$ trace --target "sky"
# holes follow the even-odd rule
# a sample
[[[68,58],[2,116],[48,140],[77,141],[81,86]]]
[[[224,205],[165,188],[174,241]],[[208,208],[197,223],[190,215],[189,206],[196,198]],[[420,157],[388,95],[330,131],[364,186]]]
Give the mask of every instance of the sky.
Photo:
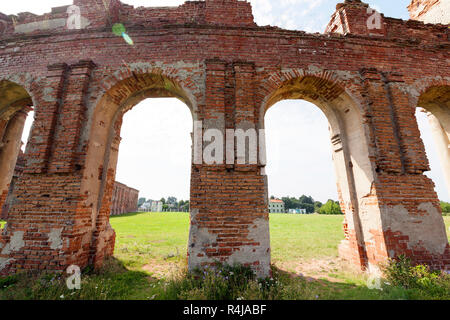
[[[121,135],[123,139],[120,147],[117,174],[117,180],[140,190],[140,196],[153,199],[172,196],[182,199],[189,198],[192,118],[188,108],[177,99],[146,99],[125,115]],[[315,199],[324,202],[328,199],[337,199],[334,169],[332,163],[327,119],[316,105],[301,100],[279,102],[267,111],[265,120],[267,143],[267,171],[269,184],[269,195],[298,197],[303,194],[310,195]],[[322,33],[330,18],[339,0],[251,0],[256,23],[261,26],[270,25],[288,29]],[[441,200],[450,201],[440,164],[425,114],[418,113],[418,121],[431,165],[432,171],[425,173],[432,178],[436,185],[436,190]],[[49,12],[51,7],[70,4],[71,0],[16,0],[0,3],[0,12],[11,14],[27,11],[39,14]],[[408,19],[407,6],[410,0],[366,0],[372,7],[390,17]],[[179,0],[126,0],[122,2],[136,6],[163,6],[178,5],[184,2]],[[32,120],[29,116],[24,134],[25,142]]]

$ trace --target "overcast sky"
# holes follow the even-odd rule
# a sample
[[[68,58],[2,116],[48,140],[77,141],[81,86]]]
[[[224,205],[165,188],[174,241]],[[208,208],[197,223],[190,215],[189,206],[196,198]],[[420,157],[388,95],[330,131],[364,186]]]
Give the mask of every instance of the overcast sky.
[[[180,199],[189,199],[189,189],[192,118],[187,107],[177,99],[147,99],[126,114],[121,134],[123,138],[120,148],[117,172],[117,180],[140,190],[140,195],[147,198],[158,199],[172,195]],[[270,108],[265,116],[268,158],[267,172],[269,181],[269,194],[277,197],[311,195],[315,199],[323,202],[330,198],[337,199],[334,170],[332,164],[327,119],[315,105],[302,101],[283,101]],[[323,32],[337,3],[344,1],[332,0],[251,0],[256,22],[260,25],[270,25],[310,32]],[[426,173],[436,182],[436,189],[441,200],[450,201],[443,178],[443,174],[425,116],[418,113],[419,124],[433,171]],[[60,0],[14,0],[0,3],[0,12],[11,14],[27,11],[39,14],[49,12],[51,7],[69,4],[72,1]],[[407,6],[410,0],[367,0],[366,2],[387,16],[408,19]],[[176,0],[126,0],[125,3],[137,6],[158,6],[179,5],[185,1]],[[29,116],[23,139],[27,137],[31,120]]]

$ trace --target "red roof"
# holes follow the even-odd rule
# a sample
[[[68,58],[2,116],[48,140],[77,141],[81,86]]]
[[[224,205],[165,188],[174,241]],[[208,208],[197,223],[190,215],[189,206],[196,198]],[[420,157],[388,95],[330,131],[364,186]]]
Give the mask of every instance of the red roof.
[[[285,203],[281,200],[277,199],[270,199],[270,202],[274,202]]]

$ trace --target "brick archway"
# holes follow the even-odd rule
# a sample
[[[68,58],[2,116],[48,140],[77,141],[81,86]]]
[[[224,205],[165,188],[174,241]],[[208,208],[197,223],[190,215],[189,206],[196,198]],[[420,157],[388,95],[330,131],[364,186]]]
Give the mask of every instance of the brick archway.
[[[449,75],[447,26],[395,19],[380,15],[380,29],[374,30],[367,25],[368,5],[360,1],[346,1],[338,5],[325,34],[313,34],[277,28],[257,26],[254,22],[250,3],[238,0],[209,0],[188,2],[176,8],[134,8],[115,0],[106,9],[99,0],[74,0],[82,15],[82,30],[67,30],[64,23],[65,13],[60,7],[45,15],[20,14],[18,22],[3,18],[2,42],[0,72],[33,92],[33,103],[36,109],[24,171],[16,186],[16,200],[10,211],[10,221],[0,237],[0,274],[14,273],[21,269],[62,271],[72,264],[82,267],[90,263],[100,266],[104,256],[111,254],[114,235],[106,222],[110,180],[114,175],[115,150],[123,112],[145,97],[168,95],[178,97],[191,108],[194,121],[202,121],[202,131],[210,129],[223,133],[234,130],[262,129],[264,112],[274,102],[289,97],[301,98],[315,102],[327,115],[333,129],[335,150],[342,148],[340,160],[336,157],[342,199],[348,212],[349,238],[341,250],[357,265],[375,265],[403,253],[420,263],[427,263],[437,268],[448,269],[450,252],[446,232],[433,182],[423,174],[429,167],[414,115],[421,89],[416,79],[443,80]],[[190,269],[217,262],[251,265],[260,277],[270,273],[270,252],[267,185],[262,159],[250,164],[239,163],[240,158],[224,146],[223,159],[213,164],[202,162],[192,166],[191,189],[191,228],[188,257]],[[115,22],[123,23],[136,45],[131,46],[110,31]],[[351,216],[361,221],[361,237],[352,235]]]
[[[344,227],[345,233],[345,238],[339,246],[341,256],[363,269],[367,267],[369,262],[367,250],[370,241],[367,234],[369,231],[364,229],[369,223],[361,221],[361,214],[366,208],[360,208],[363,198],[370,192],[374,181],[375,170],[370,155],[369,143],[363,119],[363,108],[350,96],[342,85],[329,75],[321,73],[317,75],[303,72],[294,72],[303,75],[295,77],[282,77],[290,79],[282,82],[268,94],[260,108],[260,127],[264,127],[264,116],[268,109],[279,101],[290,99],[299,100],[305,100],[314,104],[322,111],[328,120],[333,162],[337,181],[336,181],[341,208],[345,215]],[[375,221],[380,219],[379,212],[371,218]]]
[[[373,119],[375,112],[362,96],[348,93],[346,85],[353,89],[357,88],[366,95],[372,90],[367,83],[355,81],[344,83],[330,73],[319,72],[315,73],[295,70],[273,75],[269,78],[271,85],[264,88],[267,93],[261,100],[259,127],[264,129],[264,114],[276,102],[286,99],[303,99],[313,103],[321,109],[329,121],[331,142],[333,151],[333,163],[335,167],[340,204],[345,214],[344,229],[346,238],[339,246],[340,256],[363,268],[373,268],[387,259],[402,253],[419,252],[424,256],[436,254],[437,256],[449,254],[445,231],[437,200],[420,203],[420,195],[409,204],[421,213],[424,218],[415,217],[408,221],[403,215],[410,210],[405,208],[406,201],[399,205],[379,205],[384,202],[390,202],[389,196],[384,199],[377,195],[377,188],[382,187],[383,181],[392,169],[382,165],[379,160],[381,150],[373,147],[375,143],[379,147],[386,143],[374,129],[375,121],[386,120],[385,116],[381,119]],[[446,104],[448,99],[447,87],[438,86],[422,95],[419,104],[424,104],[433,95],[432,103]],[[399,223],[410,233],[402,237],[415,238],[420,245],[416,248],[410,248],[397,241]],[[408,129],[420,138],[417,125],[410,107],[405,107],[405,116],[410,115],[408,120],[411,124]],[[433,239],[414,235],[412,230],[423,227],[422,234],[427,234],[433,224],[437,228]],[[417,177],[423,180],[422,184],[432,192],[433,184],[423,173],[426,169],[425,167]],[[446,119],[448,113],[440,112],[441,119]],[[406,160],[402,159],[404,170],[408,170]],[[405,143],[406,138],[398,138],[400,143]],[[416,143],[416,148],[424,146]],[[392,90],[397,90],[394,84]],[[421,192],[420,188],[414,192]]]
[[[115,234],[109,223],[109,219],[113,189],[115,180],[119,146],[121,139],[120,134],[123,117],[126,113],[139,103],[148,98],[174,97],[183,102],[191,111],[194,120],[197,116],[196,100],[188,89],[182,87],[181,83],[177,79],[169,77],[160,72],[158,73],[134,73],[130,77],[122,79],[105,91],[102,97],[98,99],[93,111],[85,162],[84,177],[81,187],[82,192],[89,194],[87,200],[88,207],[92,205],[93,223],[90,258],[89,262],[97,266],[101,265],[105,256],[111,256],[114,250]]]

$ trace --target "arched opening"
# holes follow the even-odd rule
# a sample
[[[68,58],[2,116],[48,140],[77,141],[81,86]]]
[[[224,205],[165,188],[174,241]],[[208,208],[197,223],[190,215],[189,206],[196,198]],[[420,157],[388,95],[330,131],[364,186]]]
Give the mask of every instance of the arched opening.
[[[105,256],[112,256],[115,246],[116,234],[110,224],[110,217],[115,195],[114,193],[121,138],[122,125],[125,120],[125,130],[136,125],[133,121],[127,122],[127,116],[141,113],[139,109],[146,107],[151,109],[153,98],[171,98],[169,99],[158,99],[164,102],[156,107],[162,114],[166,113],[166,117],[170,117],[166,109],[171,108],[173,112],[180,113],[180,108],[187,106],[191,112],[189,116],[182,118],[190,123],[183,126],[190,129],[185,134],[189,137],[195,119],[196,99],[188,94],[186,90],[175,80],[160,74],[145,73],[147,74],[135,74],[131,77],[120,81],[106,92],[96,105],[92,119],[90,137],[88,143],[88,151],[82,188],[88,196],[86,205],[91,208],[92,230],[91,228],[92,237],[90,262],[96,266],[100,266],[103,262]],[[129,186],[138,189],[141,185],[145,189],[146,179],[152,179],[144,170],[139,176],[143,184]],[[139,148],[134,140],[129,146],[124,147],[139,156]],[[147,124],[142,123],[143,128],[134,128],[134,134],[140,131],[146,130],[151,133],[148,119]],[[149,115],[157,118],[151,120],[164,123],[162,115],[153,112]],[[124,154],[124,166],[133,165],[134,160],[130,162],[130,154]],[[165,135],[161,132],[154,133],[159,136],[159,140],[167,138],[168,131]],[[168,107],[164,109],[164,104],[169,103],[173,104],[176,97],[175,108]],[[150,194],[145,196],[159,201],[160,193],[156,198]],[[188,161],[189,169],[191,164],[191,155],[184,159]],[[140,243],[144,247],[149,247],[151,243]],[[122,179],[126,176],[126,172],[117,176]],[[163,163],[168,169],[169,158]],[[152,159],[145,164],[152,167]],[[152,183],[163,183],[156,178]],[[190,214],[186,213],[184,218],[188,220]],[[172,181],[165,181],[164,183],[177,183]],[[186,230],[186,240],[186,249],[188,239]],[[155,222],[162,222],[156,217]],[[159,141],[165,143],[168,148],[167,141]],[[129,184],[134,184],[132,178]],[[150,227],[148,233],[153,232]],[[144,142],[141,147],[146,147]],[[149,211],[153,211],[151,207]]]
[[[337,265],[338,245],[344,238],[342,223],[344,218],[339,205],[336,184],[336,174],[333,167],[328,121],[322,111],[313,104],[302,100],[284,100],[277,103],[268,110],[265,116],[265,126],[267,157],[266,173],[268,180],[270,224],[271,228],[271,241],[272,263],[279,269],[311,276],[327,276]]]
[[[124,115],[121,131],[121,137],[111,211],[110,223],[116,232],[115,251],[114,256],[128,266],[134,268],[138,267],[157,277],[166,277],[176,269],[182,268],[186,261],[188,237],[191,160],[191,150],[192,116],[185,104],[176,98],[145,99]],[[129,200],[133,205],[127,207]]]
[[[288,104],[302,104],[292,100],[304,100],[319,108],[322,114],[326,117],[328,124],[322,123],[324,131],[328,127],[328,141],[331,141],[331,157],[334,169],[337,188],[337,194],[341,210],[344,214],[343,222],[344,238],[339,244],[339,237],[342,237],[342,233],[337,232],[336,245],[340,255],[355,264],[365,268],[368,262],[367,253],[365,249],[365,241],[364,236],[368,231],[370,224],[362,220],[363,213],[360,209],[360,205],[371,192],[373,177],[372,165],[370,161],[369,150],[366,140],[366,133],[359,107],[345,90],[340,86],[328,80],[314,76],[303,76],[286,81],[273,93],[268,97],[261,111],[261,120],[266,121],[271,113],[268,109],[279,103],[275,108],[281,109],[284,107],[289,110]],[[298,137],[299,130],[291,133],[298,139],[311,139],[311,135]],[[270,193],[270,158],[269,155],[267,167]],[[274,235],[271,232],[272,250],[276,250]],[[294,168],[305,175],[309,168]],[[270,131],[266,131],[267,140],[270,141]],[[299,198],[303,192],[294,195]],[[260,127],[265,127],[265,123],[260,123]],[[274,253],[275,261],[278,254]],[[334,177],[328,177],[329,182]],[[278,139],[284,139],[281,135]],[[288,156],[282,153],[282,157]],[[371,217],[372,220],[378,217]],[[295,163],[291,159],[290,163]]]
[[[24,143],[23,138],[27,139],[28,135],[24,129],[28,130],[33,119],[33,112],[31,112],[33,103],[32,99],[29,93],[20,85],[10,81],[2,80],[0,83],[0,208],[1,220],[6,220],[8,216],[8,212],[13,202],[13,192],[15,183],[22,172],[25,164],[24,149]]]
[[[418,108],[416,114],[422,138],[423,138],[430,163],[431,169],[427,174],[432,177],[436,185],[439,197],[443,201],[450,202],[450,86],[432,86],[425,91],[419,98],[418,103]],[[431,137],[434,143],[430,143]]]

